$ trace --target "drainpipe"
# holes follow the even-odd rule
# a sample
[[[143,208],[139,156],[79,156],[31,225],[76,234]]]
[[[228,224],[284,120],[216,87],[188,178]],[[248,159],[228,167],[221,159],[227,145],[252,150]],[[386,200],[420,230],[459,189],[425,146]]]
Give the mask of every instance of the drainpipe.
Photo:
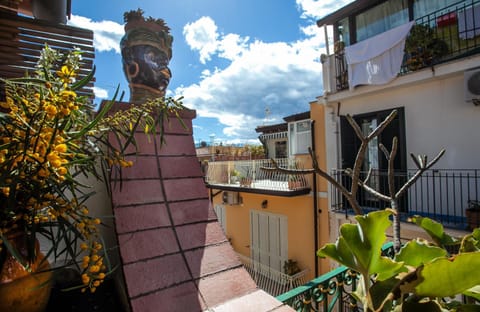
[[[318,212],[317,205],[318,207],[317,196],[317,176],[315,172],[313,172],[313,187],[312,185],[313,191],[313,205],[314,227],[314,257],[315,273],[315,277],[319,276],[318,260],[316,253],[319,247],[318,236]],[[315,121],[311,121],[311,142],[312,154],[316,156],[315,149]]]

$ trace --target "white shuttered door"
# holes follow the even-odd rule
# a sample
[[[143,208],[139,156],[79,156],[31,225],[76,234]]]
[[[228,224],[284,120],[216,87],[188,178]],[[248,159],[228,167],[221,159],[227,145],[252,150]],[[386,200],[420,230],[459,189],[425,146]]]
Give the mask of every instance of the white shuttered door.
[[[226,217],[225,206],[223,205],[217,205],[219,204],[215,205],[214,209],[217,216],[218,221],[223,229],[225,234],[226,232]]]
[[[251,209],[250,214],[251,245],[250,243],[251,258],[276,270],[283,272],[283,263],[287,260],[288,254],[287,217],[282,215],[267,213]]]

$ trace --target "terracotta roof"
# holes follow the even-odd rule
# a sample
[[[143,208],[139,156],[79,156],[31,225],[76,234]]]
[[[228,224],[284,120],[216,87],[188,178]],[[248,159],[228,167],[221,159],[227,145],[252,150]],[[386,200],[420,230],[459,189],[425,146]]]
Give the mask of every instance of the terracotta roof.
[[[308,119],[310,118],[310,111],[306,111],[306,112],[299,113],[287,116],[283,118],[285,122],[283,123],[275,124],[271,125],[257,126],[255,130],[258,133],[274,133],[278,132],[287,131],[288,129],[288,122],[289,122]]]
[[[278,124],[261,126],[256,127],[255,131],[258,133],[269,133],[278,132],[287,131],[287,123],[280,123],[282,124]]]
[[[306,112],[299,113],[287,116],[283,118],[286,122],[289,122],[302,120],[309,119],[310,117],[310,111],[306,111]]]

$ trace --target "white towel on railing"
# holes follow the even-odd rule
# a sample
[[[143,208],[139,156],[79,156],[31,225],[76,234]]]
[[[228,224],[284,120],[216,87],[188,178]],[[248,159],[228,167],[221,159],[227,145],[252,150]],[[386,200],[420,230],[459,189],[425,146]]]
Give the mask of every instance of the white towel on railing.
[[[459,37],[462,39],[469,39],[473,38],[478,35],[480,35],[480,5],[468,8],[458,14],[458,27]]]
[[[351,91],[355,86],[365,84],[384,84],[389,82],[395,78],[400,70],[403,59],[405,42],[407,36],[414,22],[410,22],[380,34],[345,48],[345,54],[348,67],[348,78]]]

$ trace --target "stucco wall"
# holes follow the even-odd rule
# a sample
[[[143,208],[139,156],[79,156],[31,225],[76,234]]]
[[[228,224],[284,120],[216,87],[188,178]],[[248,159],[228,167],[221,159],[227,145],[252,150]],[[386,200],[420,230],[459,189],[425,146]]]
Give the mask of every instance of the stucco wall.
[[[225,204],[226,214],[226,235],[232,245],[234,250],[245,256],[250,257],[250,211],[254,210],[286,216],[288,225],[288,258],[296,261],[301,269],[310,268],[306,279],[310,279],[314,277],[314,261],[315,257],[314,240],[313,198],[309,195],[294,197],[266,196],[266,195],[246,193],[240,193],[243,203],[239,205],[229,205]],[[221,196],[214,197],[214,204],[221,204]],[[268,200],[268,205],[265,209],[261,207],[261,202],[266,199]]]
[[[404,107],[405,111],[406,139],[407,144],[406,148],[407,156],[411,153],[428,155],[431,160],[442,148],[446,149],[445,156],[437,163],[436,168],[446,168],[463,169],[478,168],[480,163],[478,156],[480,149],[478,143],[477,127],[480,116],[480,107],[464,100],[464,70],[480,65],[480,55],[469,59],[440,65],[433,69],[429,68],[398,78],[386,86],[360,86],[353,91],[346,91],[324,97],[319,97],[319,102],[325,104],[327,108],[325,119],[326,126],[328,167],[332,168],[337,167],[338,130],[337,125],[338,120],[337,115],[356,114],[372,112],[399,107]],[[412,160],[408,157],[408,168],[414,168]]]

